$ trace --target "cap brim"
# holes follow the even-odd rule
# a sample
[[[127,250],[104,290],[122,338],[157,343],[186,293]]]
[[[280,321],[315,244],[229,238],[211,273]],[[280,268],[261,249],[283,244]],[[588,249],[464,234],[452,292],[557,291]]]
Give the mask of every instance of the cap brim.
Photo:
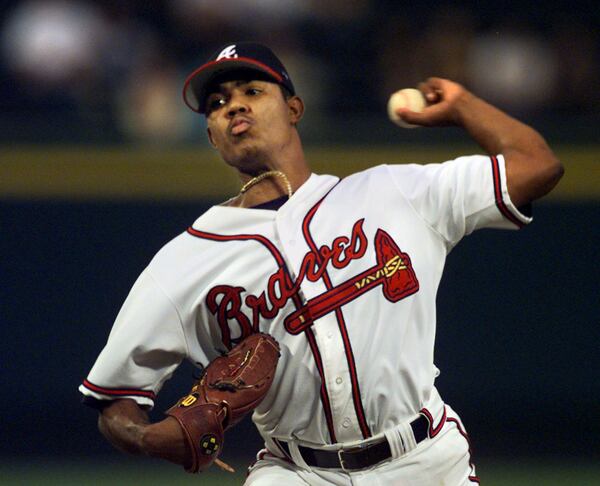
[[[260,62],[250,58],[239,57],[237,58],[226,58],[216,61],[212,61],[203,65],[191,73],[185,81],[183,89],[183,96],[185,104],[197,113],[205,113],[204,102],[206,95],[206,90],[212,80],[225,73],[236,70],[247,70],[256,71],[265,74],[275,82],[282,83],[283,79],[281,75],[266,65]]]

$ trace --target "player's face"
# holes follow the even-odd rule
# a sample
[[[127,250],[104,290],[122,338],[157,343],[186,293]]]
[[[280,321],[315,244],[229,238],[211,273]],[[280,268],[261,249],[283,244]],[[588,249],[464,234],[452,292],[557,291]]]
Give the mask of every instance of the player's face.
[[[293,106],[300,100],[296,97],[286,100],[277,84],[260,80],[236,80],[221,83],[211,91],[206,100],[206,113],[208,125],[208,134],[210,142],[220,153],[226,162],[242,171],[250,174],[262,169],[261,162],[269,159],[291,141],[294,131],[294,127],[301,115]]]

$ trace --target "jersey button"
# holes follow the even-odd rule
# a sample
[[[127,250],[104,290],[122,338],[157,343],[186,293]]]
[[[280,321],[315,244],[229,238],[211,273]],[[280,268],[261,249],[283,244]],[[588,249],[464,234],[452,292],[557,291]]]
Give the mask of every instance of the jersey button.
[[[338,376],[335,381],[337,382],[335,383],[339,384],[337,385],[342,384],[343,380],[343,378]]]
[[[343,420],[342,425],[344,428],[348,428],[350,426],[351,422],[349,418],[348,417]]]

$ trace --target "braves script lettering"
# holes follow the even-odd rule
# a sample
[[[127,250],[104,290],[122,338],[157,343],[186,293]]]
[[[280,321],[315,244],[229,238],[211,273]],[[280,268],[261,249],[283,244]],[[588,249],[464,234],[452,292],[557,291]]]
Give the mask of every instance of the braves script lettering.
[[[366,253],[368,242],[363,229],[364,218],[354,223],[350,237],[340,236],[335,238],[330,246],[322,245],[317,252],[309,251],[303,258],[297,278],[293,282],[285,268],[281,267],[269,277],[266,289],[258,295],[248,294],[243,299],[246,289],[240,286],[222,285],[215,286],[208,292],[206,300],[208,308],[215,316],[221,329],[223,342],[229,348],[238,341],[258,330],[260,319],[271,319],[278,315],[281,309],[297,294],[304,279],[313,282],[321,279],[329,264],[338,270],[347,266],[354,260],[362,258]],[[338,287],[324,294],[328,305],[322,307],[325,313],[331,311],[336,305],[341,305],[370,289],[384,280],[388,280],[399,271],[409,269],[416,283],[408,255],[400,252],[389,235],[378,229],[375,240],[376,253],[379,262],[385,252],[385,261],[379,265],[345,283],[341,287],[351,287],[356,290],[344,291],[345,297],[338,300]],[[321,316],[323,312],[311,313],[312,301],[286,318],[285,325],[289,333],[297,334],[312,324],[313,320]],[[239,336],[232,338],[231,333],[231,325],[239,327]],[[416,286],[410,285],[411,289],[418,289],[418,282]],[[250,310],[251,318],[246,314]]]

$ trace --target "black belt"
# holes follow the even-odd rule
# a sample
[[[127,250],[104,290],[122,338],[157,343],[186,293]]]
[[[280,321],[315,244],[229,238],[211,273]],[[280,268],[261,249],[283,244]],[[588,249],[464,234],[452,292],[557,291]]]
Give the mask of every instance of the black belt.
[[[334,451],[329,451],[309,448],[302,446],[298,446],[299,451],[308,466],[321,468],[330,468],[348,470],[357,470],[370,467],[390,458],[392,455],[389,443],[384,435],[381,441],[362,446]],[[414,434],[416,444],[421,442],[428,437],[429,423],[425,416],[419,415],[419,417],[409,424]],[[276,441],[283,449],[288,457],[292,457],[287,443],[283,441]]]

